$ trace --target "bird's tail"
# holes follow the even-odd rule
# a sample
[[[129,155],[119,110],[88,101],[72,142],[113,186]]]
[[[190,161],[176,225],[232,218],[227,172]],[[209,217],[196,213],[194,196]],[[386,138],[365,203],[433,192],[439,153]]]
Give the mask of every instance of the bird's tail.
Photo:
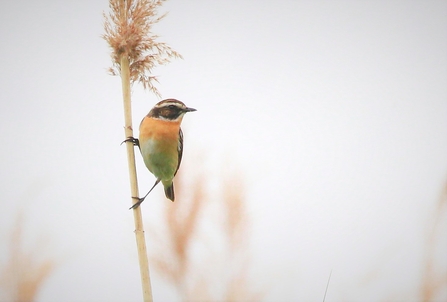
[[[174,202],[175,197],[174,192],[174,185],[172,181],[168,182],[170,183],[165,183],[163,182],[165,194],[165,196],[173,202]]]

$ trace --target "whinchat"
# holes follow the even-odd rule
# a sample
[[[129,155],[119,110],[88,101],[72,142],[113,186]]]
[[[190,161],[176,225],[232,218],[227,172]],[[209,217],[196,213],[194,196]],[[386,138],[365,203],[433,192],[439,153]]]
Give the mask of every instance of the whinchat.
[[[183,134],[180,126],[183,118],[186,113],[196,111],[194,108],[189,108],[182,102],[175,99],[168,99],[158,102],[143,119],[140,124],[139,131],[139,139],[131,137],[127,138],[124,142],[131,142],[140,149],[145,164],[148,169],[156,178],[155,183],[146,195],[138,200],[131,208],[135,208],[139,206],[156,185],[161,181],[164,187],[166,197],[172,201],[175,199],[173,180],[179,168],[182,159],[183,149]]]

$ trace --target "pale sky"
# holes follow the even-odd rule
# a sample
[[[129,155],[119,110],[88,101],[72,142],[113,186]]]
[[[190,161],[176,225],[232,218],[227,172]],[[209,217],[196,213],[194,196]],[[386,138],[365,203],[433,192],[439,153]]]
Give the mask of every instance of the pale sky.
[[[422,276],[426,237],[447,176],[447,1],[286,1],[192,1],[168,0],[160,11],[170,13],[153,31],[185,58],[154,70],[160,81],[158,86],[163,98],[176,98],[199,110],[184,117],[185,150],[181,169],[183,173],[203,171],[212,183],[217,181],[223,166],[230,165],[244,181],[250,224],[251,284],[264,292],[264,301],[321,301],[330,271],[332,275],[326,301],[419,301],[418,290]],[[0,6],[1,67],[0,80],[1,170],[0,261],[7,259],[6,243],[14,220],[21,210],[25,218],[26,245],[31,247],[43,237],[49,239],[44,252],[61,262],[39,292],[38,301],[142,301],[133,227],[125,147],[118,145],[124,138],[120,79],[105,73],[111,63],[107,44],[102,38],[103,11],[108,11],[108,1],[43,1],[7,1]],[[135,85],[132,98],[135,129],[143,117],[159,99]],[[158,187],[143,204],[143,217],[155,227],[161,204],[168,202]],[[174,291],[155,271],[151,271],[155,301],[181,301]],[[141,192],[145,193],[154,180],[137,153],[137,167]],[[436,243],[438,254],[447,254],[446,228],[444,223],[441,239]],[[436,266],[444,275],[447,270],[447,259],[438,256]],[[439,300],[447,300],[447,288],[444,284]],[[204,228],[214,228],[211,219]]]

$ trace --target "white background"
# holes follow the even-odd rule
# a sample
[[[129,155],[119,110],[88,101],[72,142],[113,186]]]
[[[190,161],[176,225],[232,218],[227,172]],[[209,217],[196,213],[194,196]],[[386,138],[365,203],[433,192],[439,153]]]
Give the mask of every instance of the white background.
[[[177,98],[199,111],[186,115],[184,120],[185,148],[182,170],[205,171],[211,180],[229,163],[243,177],[251,223],[252,285],[263,290],[265,301],[321,301],[330,270],[332,277],[326,301],[418,301],[423,271],[426,241],[447,174],[447,1],[186,1],[170,0],[160,10],[169,14],[153,31],[185,57],[155,70],[163,98]],[[110,64],[108,47],[103,39],[103,11],[108,11],[108,1],[43,1],[3,1],[0,10],[0,89],[1,162],[0,260],[6,260],[8,235],[19,212],[24,214],[27,246],[32,247],[42,236],[50,238],[44,251],[58,260],[58,265],[39,293],[38,301],[141,301],[141,294],[133,231],[133,214],[127,210],[130,203],[125,148],[118,145],[124,139],[120,79],[105,73]],[[135,85],[133,96],[134,126],[159,99]],[[179,298],[160,276],[153,272],[153,289],[156,302]],[[154,219],[156,204],[167,202],[158,187],[143,205],[143,216],[149,221]],[[145,192],[154,180],[138,157],[140,189]],[[447,247],[445,224],[437,248],[446,255]],[[446,271],[446,258],[438,257],[436,267]],[[438,298],[446,300],[446,285]]]

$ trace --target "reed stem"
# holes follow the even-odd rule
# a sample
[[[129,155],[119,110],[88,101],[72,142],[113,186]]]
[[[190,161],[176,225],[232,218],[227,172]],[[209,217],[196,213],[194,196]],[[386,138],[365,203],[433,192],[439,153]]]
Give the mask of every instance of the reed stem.
[[[153,301],[152,296],[152,292],[150,280],[149,268],[146,245],[144,234],[143,222],[142,218],[141,207],[137,207],[133,209],[136,239],[142,286],[143,294],[143,298],[145,302]],[[125,137],[133,137],[131,103],[130,80],[129,60],[126,55],[122,55],[120,60],[122,87],[124,111],[125,127]],[[134,147],[132,142],[127,142],[126,146],[131,192],[131,196],[139,197],[135,160],[135,156]],[[132,204],[136,201],[132,197]]]

